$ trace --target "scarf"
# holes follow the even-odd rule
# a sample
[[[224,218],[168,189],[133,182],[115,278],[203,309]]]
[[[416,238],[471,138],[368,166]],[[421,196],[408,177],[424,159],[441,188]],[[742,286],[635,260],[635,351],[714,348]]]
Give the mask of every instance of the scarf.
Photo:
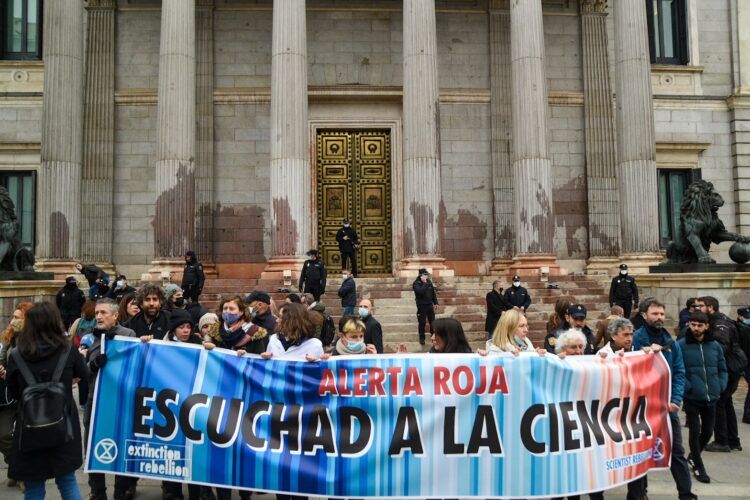
[[[361,350],[355,351],[349,349],[347,344],[343,342],[340,338],[335,345],[335,350],[341,355],[358,355],[365,354],[367,347],[365,343]]]
[[[238,320],[234,327],[230,327],[226,322],[222,322],[219,332],[222,341],[230,345],[236,345],[246,334],[245,324],[241,324]]]
[[[292,347],[301,345],[310,338],[301,338],[294,341],[287,340],[283,333],[278,333],[277,337],[285,351],[288,351]]]

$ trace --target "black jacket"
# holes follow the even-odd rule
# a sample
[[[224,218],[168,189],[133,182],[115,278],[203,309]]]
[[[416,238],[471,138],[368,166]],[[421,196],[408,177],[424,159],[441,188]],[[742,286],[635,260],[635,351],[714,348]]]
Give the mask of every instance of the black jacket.
[[[201,262],[195,261],[186,264],[183,271],[183,276],[181,286],[182,290],[197,290],[199,294],[203,289],[205,281],[205,276]]]
[[[609,294],[609,302],[611,307],[615,302],[628,301],[638,304],[638,288],[636,284],[635,278],[629,275],[624,276],[618,275],[612,279]]]
[[[253,315],[252,323],[266,330],[269,337],[275,333],[275,328],[278,318],[274,315],[270,309],[264,314]]]
[[[732,346],[732,345],[738,342],[738,335],[736,323],[731,319],[721,312],[717,312],[709,317],[709,322],[711,334],[714,340],[718,342],[722,347],[725,357]]]
[[[60,381],[65,385],[67,402],[70,411],[69,416],[73,425],[73,440],[57,447],[28,452],[18,452],[18,432],[14,437],[14,450],[10,457],[8,476],[23,481],[43,481],[73,472],[82,466],[82,440],[77,407],[72,395],[73,378],[85,379],[89,374],[83,358],[74,346],[64,352],[51,346],[44,345],[36,357],[32,359],[23,358],[38,382],[49,381],[61,355],[68,356]],[[9,359],[6,378],[9,394],[18,401],[27,385],[17,366],[12,355]]]
[[[124,325],[127,328],[131,329],[135,332],[137,337],[152,335],[156,339],[160,340],[164,338],[169,330],[169,314],[162,308],[155,318],[153,322],[147,321],[145,312],[141,311]]]
[[[56,293],[56,304],[61,314],[64,323],[68,326],[81,316],[81,309],[86,300],[83,291],[80,290],[77,285],[66,285]]]
[[[382,328],[380,323],[371,315],[368,315],[363,321],[366,327],[364,339],[365,344],[371,344],[375,345],[377,353],[381,354],[384,352]]]
[[[424,284],[419,277],[413,282],[412,288],[415,296],[415,301],[417,305],[428,305],[432,304],[437,305],[438,303],[437,294],[432,282],[428,279]]]
[[[338,291],[338,294],[341,299],[341,303],[342,307],[352,307],[356,306],[356,284],[353,278],[351,277],[344,281]]]
[[[514,307],[518,307],[525,310],[531,305],[531,298],[526,289],[522,286],[516,287],[511,286],[505,290],[503,297],[510,308]]]
[[[83,265],[81,272],[87,280],[89,286],[93,286],[94,283],[99,279],[101,279],[107,276],[106,272],[97,266],[93,264]]]
[[[559,335],[570,328],[569,326],[561,326],[549,333],[545,338],[545,342],[544,346],[547,351],[551,353],[555,353],[556,341]],[[582,331],[586,338],[586,346],[584,352],[585,355],[595,354],[597,350],[596,345],[596,338],[594,332],[587,326],[580,330]]]
[[[355,247],[358,243],[358,236],[355,230],[351,227],[343,227],[339,229],[336,235],[336,240],[338,243],[340,252],[345,253],[351,253],[355,251]],[[348,236],[350,238],[348,240],[344,240],[344,236]]]
[[[195,329],[197,330],[197,326],[199,322],[201,317],[210,311],[198,302],[188,302],[185,307],[185,309],[190,315],[195,325]]]
[[[494,330],[503,312],[511,308],[504,298],[502,294],[497,292],[494,289],[486,294],[487,315],[485,323],[485,331],[490,332]]]
[[[327,271],[324,262],[319,258],[316,260],[306,260],[304,264],[300,275],[299,284],[299,289],[306,289],[309,287],[319,287],[324,291],[326,286],[327,276]]]
[[[115,300],[119,303],[122,297],[130,293],[136,292],[136,288],[129,286],[129,285],[122,289],[116,288],[116,283],[111,286],[107,297]]]

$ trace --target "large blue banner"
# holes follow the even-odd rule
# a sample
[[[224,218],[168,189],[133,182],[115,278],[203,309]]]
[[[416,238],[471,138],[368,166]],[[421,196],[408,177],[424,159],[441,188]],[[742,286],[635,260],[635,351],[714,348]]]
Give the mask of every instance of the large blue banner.
[[[410,355],[352,356],[311,363],[279,359],[265,360],[221,350],[207,351],[198,346],[120,338],[105,343],[108,361],[97,380],[86,470],[244,489],[333,497],[536,497],[563,496],[609,489],[644,475],[649,469],[669,467],[671,444],[668,410],[670,383],[668,368],[661,355],[634,354],[606,359],[593,356],[558,357],[533,355],[485,357],[474,355]]]

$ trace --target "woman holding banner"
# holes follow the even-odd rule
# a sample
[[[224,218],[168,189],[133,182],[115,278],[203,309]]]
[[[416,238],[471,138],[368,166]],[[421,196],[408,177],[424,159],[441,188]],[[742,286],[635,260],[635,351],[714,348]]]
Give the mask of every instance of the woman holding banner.
[[[441,318],[436,320],[432,326],[432,334],[431,339],[433,346],[429,352],[446,354],[451,353],[471,353],[473,352],[466,338],[462,325],[458,320],[451,318]]]
[[[268,333],[265,329],[253,324],[251,315],[246,304],[239,295],[224,297],[217,312],[222,321],[218,330],[204,346],[209,349],[216,347],[234,350],[241,356],[247,353],[260,354],[266,351],[269,340]]]
[[[510,353],[517,355],[521,352],[535,352],[536,348],[528,337],[528,321],[522,311],[512,309],[505,312],[498,323],[491,339],[487,341],[486,350],[478,350],[479,355],[506,353]]]
[[[310,314],[306,307],[300,304],[284,304],[280,310],[280,316],[276,328],[276,332],[269,339],[267,351],[260,355],[265,359],[270,359],[275,356],[293,360],[315,361],[321,358],[324,352],[321,341],[315,337],[315,326],[312,321]]]

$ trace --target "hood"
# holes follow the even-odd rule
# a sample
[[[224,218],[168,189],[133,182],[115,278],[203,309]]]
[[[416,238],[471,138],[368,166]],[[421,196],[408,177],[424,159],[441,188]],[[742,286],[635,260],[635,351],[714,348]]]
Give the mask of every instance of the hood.
[[[36,353],[31,356],[26,354],[22,352],[23,356],[25,360],[31,362],[35,362],[42,361],[54,356],[61,351],[59,346],[54,346],[45,343],[40,345]]]
[[[309,310],[311,310],[322,313],[326,310],[326,308],[325,304],[319,301],[315,303],[315,305]]]

